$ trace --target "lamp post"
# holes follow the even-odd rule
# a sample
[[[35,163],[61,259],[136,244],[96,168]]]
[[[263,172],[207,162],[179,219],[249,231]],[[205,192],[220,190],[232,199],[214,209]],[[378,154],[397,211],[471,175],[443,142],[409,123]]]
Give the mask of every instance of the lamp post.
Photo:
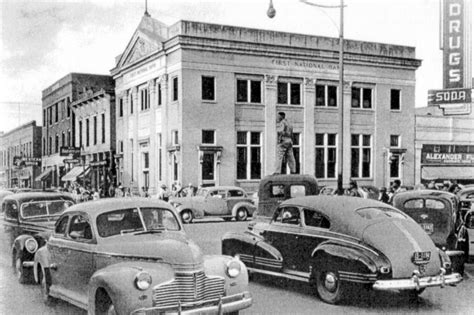
[[[339,61],[338,59],[339,67],[339,100],[340,104],[339,115],[339,126],[338,131],[339,135],[338,152],[338,175],[337,182],[339,195],[343,195],[343,160],[344,116],[344,61],[343,63],[344,55],[344,0],[340,0],[340,5],[325,5],[313,3],[306,0],[300,0],[300,2],[319,8],[327,9],[336,8],[340,9],[340,22],[338,27],[333,20],[329,17],[331,21],[335,25],[339,32]],[[276,14],[276,10],[274,9],[272,0],[270,0],[269,7],[267,12],[268,18],[273,18]]]

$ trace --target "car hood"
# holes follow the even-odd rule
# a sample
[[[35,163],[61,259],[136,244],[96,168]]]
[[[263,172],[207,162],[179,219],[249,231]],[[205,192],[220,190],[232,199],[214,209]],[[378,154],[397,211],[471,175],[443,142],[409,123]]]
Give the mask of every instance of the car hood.
[[[424,266],[422,275],[435,275],[439,273],[441,265],[438,249],[430,238],[415,221],[409,220],[391,219],[393,220],[385,220],[377,222],[366,227],[363,233],[362,238],[364,242],[381,251],[389,260],[391,264],[393,278],[407,278],[413,275],[414,270],[419,270],[419,266],[413,263],[412,259],[415,252],[430,252],[430,260]]]
[[[136,259],[144,258],[145,259],[157,259],[177,267],[185,268],[188,266],[194,266],[203,262],[203,254],[199,247],[192,241],[187,238],[186,235],[176,232],[163,231],[162,233],[146,234],[135,234],[131,233],[120,236],[110,238],[103,244],[98,247],[98,252],[104,252],[110,255],[114,255],[128,257]]]
[[[22,224],[24,227],[28,227],[28,226],[37,228],[41,230],[53,230],[55,226],[56,220],[52,220],[48,221],[42,220],[36,219],[38,220],[26,220],[22,222]]]

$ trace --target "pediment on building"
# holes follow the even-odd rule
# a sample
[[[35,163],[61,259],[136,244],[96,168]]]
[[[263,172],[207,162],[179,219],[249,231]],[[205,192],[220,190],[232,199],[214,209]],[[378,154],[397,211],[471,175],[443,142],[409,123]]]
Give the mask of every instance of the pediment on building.
[[[141,59],[161,49],[161,45],[151,42],[145,38],[140,36],[137,36],[133,43],[132,47],[129,47],[127,55],[125,57],[121,66],[125,66],[129,64],[132,64]]]

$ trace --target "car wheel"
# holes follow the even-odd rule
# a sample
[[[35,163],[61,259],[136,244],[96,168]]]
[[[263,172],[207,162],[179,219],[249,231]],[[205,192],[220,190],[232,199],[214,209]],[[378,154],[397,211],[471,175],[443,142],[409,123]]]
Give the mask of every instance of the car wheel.
[[[315,283],[315,287],[318,295],[324,302],[331,304],[337,304],[343,299],[345,290],[346,284],[340,280],[338,272],[334,270],[329,269],[325,270],[321,270],[315,271],[314,279]]]
[[[48,280],[49,276],[48,271],[46,271],[41,267],[39,271],[39,276],[38,274],[40,284],[42,299],[45,304],[50,305],[54,302],[54,298],[50,296],[49,291],[50,293],[50,285]]]
[[[16,277],[19,283],[24,284],[28,282],[28,274],[27,270],[23,266],[23,256],[21,252],[17,252],[15,251],[13,255],[13,270]]]
[[[425,288],[421,288],[423,289],[415,290],[406,290],[404,293],[408,296],[409,300],[413,300],[414,301],[418,300],[418,296],[422,294],[425,290]]]
[[[191,211],[189,210],[183,210],[180,215],[183,223],[191,223],[193,219],[193,215]]]
[[[248,216],[247,209],[243,207],[242,207],[238,209],[237,208],[236,217],[236,221],[244,221],[246,220]]]
[[[104,291],[100,291],[96,298],[96,305],[97,303],[96,310],[96,314],[99,315],[116,315],[117,313],[114,306],[112,301],[108,294]]]

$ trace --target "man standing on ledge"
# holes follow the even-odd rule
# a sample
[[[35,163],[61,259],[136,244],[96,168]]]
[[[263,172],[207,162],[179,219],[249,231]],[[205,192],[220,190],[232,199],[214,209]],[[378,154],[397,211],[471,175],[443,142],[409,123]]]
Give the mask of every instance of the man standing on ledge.
[[[291,173],[294,174],[296,173],[296,164],[293,152],[293,144],[292,140],[293,132],[293,128],[286,119],[286,114],[283,112],[279,112],[277,118],[277,127],[276,125],[277,133],[277,157],[276,161],[275,174],[281,174],[282,164],[284,158],[287,162]]]

